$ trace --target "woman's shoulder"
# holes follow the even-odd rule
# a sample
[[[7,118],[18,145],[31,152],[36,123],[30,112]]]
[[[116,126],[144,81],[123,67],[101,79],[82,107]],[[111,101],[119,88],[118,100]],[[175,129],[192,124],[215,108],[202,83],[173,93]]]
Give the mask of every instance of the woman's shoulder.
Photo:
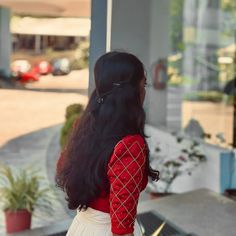
[[[117,145],[121,143],[124,143],[129,145],[130,144],[134,143],[135,142],[139,142],[137,143],[143,144],[145,143],[144,138],[144,137],[139,134],[134,134],[130,135],[127,135],[120,140],[117,144]]]
[[[132,135],[128,135],[122,138],[116,145],[114,149],[114,153],[117,154],[119,155],[117,156],[123,155],[121,154],[128,151],[133,154],[134,154],[138,153],[146,148],[146,146],[145,142],[144,137],[139,134],[136,134]]]

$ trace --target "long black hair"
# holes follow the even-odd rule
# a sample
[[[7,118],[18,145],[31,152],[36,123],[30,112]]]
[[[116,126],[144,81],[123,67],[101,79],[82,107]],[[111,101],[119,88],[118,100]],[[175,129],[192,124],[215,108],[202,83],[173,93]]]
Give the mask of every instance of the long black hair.
[[[57,171],[56,178],[57,185],[63,189],[67,195],[68,207],[71,209],[82,208],[87,208],[90,202],[98,196],[104,189],[107,193],[109,190],[107,175],[107,168],[110,157],[117,142],[127,135],[138,134],[144,137],[145,114],[140,96],[140,81],[145,77],[145,71],[142,62],[135,56],[129,53],[121,52],[109,52],[99,58],[95,65],[94,72],[94,76],[96,88],[93,92],[84,113],[79,122],[74,129],[65,150],[62,165]],[[147,173],[154,179],[158,179],[158,172],[151,169],[149,165],[149,161],[147,161]]]

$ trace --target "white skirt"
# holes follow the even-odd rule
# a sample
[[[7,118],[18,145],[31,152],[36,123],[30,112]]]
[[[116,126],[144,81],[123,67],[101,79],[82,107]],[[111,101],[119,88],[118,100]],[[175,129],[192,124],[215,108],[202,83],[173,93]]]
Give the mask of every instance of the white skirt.
[[[109,213],[105,213],[88,207],[86,211],[78,211],[76,216],[75,216],[66,236],[112,236],[111,228],[110,215]],[[141,236],[143,235],[137,221],[135,221],[134,230],[134,236]]]

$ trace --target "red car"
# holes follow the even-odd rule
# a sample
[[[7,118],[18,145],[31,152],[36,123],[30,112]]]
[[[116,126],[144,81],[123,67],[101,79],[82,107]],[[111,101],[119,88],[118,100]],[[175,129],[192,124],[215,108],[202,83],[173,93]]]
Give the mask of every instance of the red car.
[[[35,71],[42,75],[46,75],[51,73],[52,71],[52,67],[50,63],[46,61],[41,61],[37,64],[36,64],[35,68],[34,66]]]
[[[40,76],[37,71],[36,71],[33,69],[27,72],[22,73],[18,75],[20,82],[25,83],[37,81],[39,81]]]
[[[16,60],[12,63],[11,68],[13,76],[17,78],[21,83],[26,83],[36,81],[38,81],[40,76],[36,69],[31,67],[30,63],[26,60]]]

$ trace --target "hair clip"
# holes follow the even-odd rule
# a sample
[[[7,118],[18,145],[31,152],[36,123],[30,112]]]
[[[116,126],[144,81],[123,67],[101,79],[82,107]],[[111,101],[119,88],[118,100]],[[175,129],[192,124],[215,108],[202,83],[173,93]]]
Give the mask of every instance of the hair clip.
[[[113,83],[113,86],[120,86],[122,84],[118,83]]]
[[[113,86],[118,86],[118,87],[125,84],[130,84],[130,81],[121,81],[113,83]]]
[[[100,104],[104,102],[104,99],[102,97],[98,97],[97,100],[98,103]]]

